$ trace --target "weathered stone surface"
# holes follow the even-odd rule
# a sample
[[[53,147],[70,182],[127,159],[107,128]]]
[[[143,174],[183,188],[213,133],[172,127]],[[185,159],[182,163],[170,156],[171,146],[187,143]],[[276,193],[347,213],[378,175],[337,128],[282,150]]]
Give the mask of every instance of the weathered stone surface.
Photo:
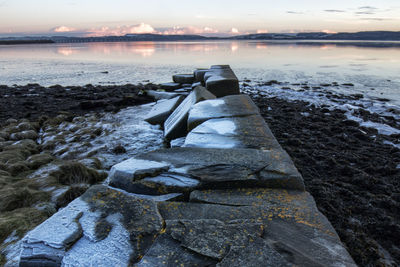
[[[67,207],[61,210],[28,234],[23,241],[20,266],[126,266],[139,259],[152,243],[158,234],[162,231],[163,223],[154,201],[142,199],[102,186],[94,186],[79,198],[70,203]]]
[[[250,115],[252,116],[211,119],[204,122],[192,130],[187,136],[185,140],[184,147],[194,147],[217,148],[247,148],[270,149],[282,149],[262,117],[259,115]]]
[[[175,83],[184,84],[192,84],[194,81],[194,75],[192,74],[175,74],[177,75],[173,75],[173,80]]]
[[[152,161],[142,160],[131,158],[115,165],[111,169],[109,176],[109,184],[114,187],[120,188],[129,192],[133,192],[131,188],[132,182],[141,178],[149,176],[156,176],[161,173],[167,171],[171,165],[165,163]]]
[[[170,171],[197,179],[201,182],[201,186],[206,187],[214,187],[218,186],[226,188],[231,187],[260,186],[304,190],[304,185],[301,177],[287,153],[282,150],[231,149],[197,148],[172,148],[170,149],[163,149],[138,156],[138,159],[160,162],[171,165]]]
[[[176,82],[171,82],[169,83],[164,83],[160,84],[161,89],[163,89],[167,91],[173,91],[173,90],[181,88],[181,84]]]
[[[170,141],[170,146],[173,147],[182,147],[184,145],[185,141],[185,137],[180,137],[182,138],[178,138]]]
[[[218,99],[204,101],[193,106],[193,107],[190,111],[188,119],[188,130],[190,131],[205,121],[211,119],[229,117],[240,117],[254,115],[259,115],[259,109],[250,98],[249,96],[245,95],[236,95],[232,96],[228,96]]]
[[[193,105],[201,101],[215,98],[215,96],[202,87],[196,87],[183,101],[167,119],[164,124],[164,134],[167,139],[173,139],[181,137],[186,135],[187,131],[187,122],[188,114]]]
[[[215,65],[211,66],[210,70],[204,74],[204,79],[206,86],[207,90],[208,90],[212,93],[218,97],[222,97],[228,95],[233,95],[240,94],[239,85],[238,80],[236,76],[229,66],[230,65]]]
[[[158,102],[157,103],[151,110],[145,119],[145,121],[146,121],[152,124],[163,124],[165,121],[175,109],[183,100],[185,96],[179,96],[169,100],[162,100]]]
[[[196,191],[191,193],[190,201],[197,201],[202,203],[187,203],[171,202],[158,204],[160,213],[167,223],[167,234],[169,221],[179,220],[180,224],[176,231],[175,239],[180,241],[183,247],[188,243],[187,247],[198,253],[214,257],[218,254],[211,254],[213,246],[211,246],[211,252],[207,251],[208,242],[218,243],[218,240],[208,239],[207,234],[213,226],[211,220],[222,221],[225,225],[240,221],[240,225],[247,227],[251,225],[260,225],[263,230],[261,235],[253,235],[252,241],[244,242],[242,246],[240,242],[232,242],[230,248],[219,246],[225,250],[218,259],[222,259],[219,266],[225,266],[231,262],[235,266],[260,266],[258,263],[265,259],[265,263],[272,263],[264,266],[322,266],[356,266],[351,258],[341,243],[336,233],[328,221],[318,210],[312,197],[307,192],[290,191],[275,189],[236,189],[232,190],[216,190]],[[237,229],[223,234],[227,236],[237,233]],[[199,238],[195,241],[191,240],[191,233]],[[202,220],[208,220],[208,224],[198,224]],[[189,226],[182,230],[186,221],[190,222]],[[195,244],[205,244],[197,249]],[[180,236],[187,238],[187,243],[183,240]],[[218,230],[216,236],[224,231]]]
[[[134,266],[141,267],[168,266],[211,266],[215,265],[218,261],[200,255],[185,248],[181,246],[179,242],[174,239],[169,235],[163,234],[156,239],[154,243],[139,263]]]

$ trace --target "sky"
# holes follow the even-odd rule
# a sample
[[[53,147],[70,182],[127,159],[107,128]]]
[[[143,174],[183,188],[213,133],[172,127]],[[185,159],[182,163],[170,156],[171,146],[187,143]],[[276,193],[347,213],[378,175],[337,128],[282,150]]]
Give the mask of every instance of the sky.
[[[110,35],[122,35],[132,33],[185,34],[198,34],[208,36],[217,36],[256,33],[305,32],[323,31],[328,32],[350,32],[379,30],[400,31],[400,0],[303,0],[196,0],[91,0],[0,0],[0,35],[4,36],[25,35],[37,35],[99,36]]]

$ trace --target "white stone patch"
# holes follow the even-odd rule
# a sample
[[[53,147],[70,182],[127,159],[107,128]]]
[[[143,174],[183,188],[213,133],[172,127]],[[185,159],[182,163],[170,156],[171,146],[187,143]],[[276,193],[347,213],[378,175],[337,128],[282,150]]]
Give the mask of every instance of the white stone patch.
[[[2,242],[5,244],[15,241],[19,239],[17,235],[16,230],[15,230]]]
[[[350,265],[346,265],[343,263],[347,261],[346,260],[350,258],[349,254],[343,246],[335,242],[332,242],[328,240],[321,237],[317,237],[312,239],[311,238],[311,242],[315,243],[322,247],[326,249],[326,252],[332,255],[332,258],[341,258],[342,262],[336,261],[333,266],[338,267],[355,266],[357,266],[352,264]]]
[[[232,120],[228,119],[218,119],[214,120],[210,120],[205,122],[194,129],[193,132],[202,132],[203,127],[206,128],[206,133],[211,131],[207,131],[209,128],[212,132],[216,132],[217,134],[226,135],[230,134],[231,135],[235,134],[236,126],[234,122]]]
[[[188,187],[193,187],[197,186],[200,182],[199,181],[195,179],[189,178],[185,176],[174,174],[164,174],[156,177],[148,178],[143,179],[143,181],[148,181],[152,182],[161,183],[167,186]]]
[[[216,99],[214,100],[208,100],[207,102],[203,102],[213,107],[217,107],[225,104],[225,101],[221,99]]]
[[[194,133],[191,132],[186,138],[185,143],[183,147],[187,147],[210,148],[221,148],[225,149],[234,148],[241,144],[240,143],[237,139],[236,141],[234,137],[217,135],[218,134],[208,134],[198,133],[194,132]]]
[[[133,253],[133,249],[129,241],[130,237],[129,232],[125,229],[121,223],[122,217],[120,214],[112,214],[105,219],[113,226],[107,238],[97,242],[93,242],[85,236],[78,241],[74,245],[65,255],[62,262],[62,266],[102,266],[106,267],[113,266],[128,266],[129,264],[130,255]]]

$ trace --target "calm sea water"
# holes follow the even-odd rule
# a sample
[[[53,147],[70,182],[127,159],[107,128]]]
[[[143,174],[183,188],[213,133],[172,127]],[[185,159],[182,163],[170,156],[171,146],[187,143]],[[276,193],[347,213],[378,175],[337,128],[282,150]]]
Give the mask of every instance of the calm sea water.
[[[173,73],[187,73],[198,67],[208,67],[214,64],[230,64],[240,80],[248,79],[256,81],[276,80],[289,83],[308,82],[314,85],[322,83],[352,83],[356,86],[350,88],[346,87],[334,88],[345,93],[362,93],[369,96],[389,98],[393,104],[400,105],[400,47],[366,47],[327,45],[317,43],[310,45],[286,42],[244,41],[215,41],[211,42],[140,42],[118,43],[90,43],[0,46],[0,84],[17,85],[36,83],[47,86],[57,84],[66,85],[105,84],[118,84],[148,82],[160,83],[170,81]]]

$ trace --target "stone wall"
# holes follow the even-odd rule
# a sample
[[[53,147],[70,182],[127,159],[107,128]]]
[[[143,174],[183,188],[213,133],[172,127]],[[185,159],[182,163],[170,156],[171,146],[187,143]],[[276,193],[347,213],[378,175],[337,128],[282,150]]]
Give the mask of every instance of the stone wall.
[[[175,92],[148,92],[161,98],[147,117],[148,122],[163,125],[166,139],[172,147],[143,154],[114,165],[109,173],[108,184],[95,186],[24,237],[20,266],[128,266],[356,266],[328,221],[319,211],[311,195],[305,191],[302,178],[289,156],[281,147],[260,115],[257,107],[247,95],[240,94],[238,80],[228,65],[219,65],[206,69],[198,69],[192,74],[174,75],[173,82],[163,85],[166,90]]]

